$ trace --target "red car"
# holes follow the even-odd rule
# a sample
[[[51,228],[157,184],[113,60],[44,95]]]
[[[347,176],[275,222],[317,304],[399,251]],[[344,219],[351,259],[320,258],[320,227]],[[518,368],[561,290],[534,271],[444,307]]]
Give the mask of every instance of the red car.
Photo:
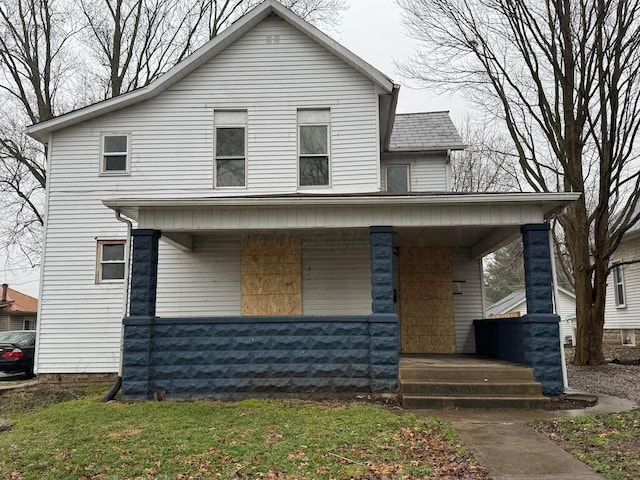
[[[18,372],[24,372],[27,376],[32,377],[34,373],[34,356],[36,332],[29,330],[11,331],[0,332],[0,372],[5,372],[9,373]]]

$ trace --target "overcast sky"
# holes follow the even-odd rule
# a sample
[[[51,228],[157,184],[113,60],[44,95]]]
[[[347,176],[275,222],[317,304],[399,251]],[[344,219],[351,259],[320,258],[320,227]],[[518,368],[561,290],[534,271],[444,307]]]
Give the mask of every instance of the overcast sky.
[[[459,98],[452,98],[448,95],[438,95],[433,90],[413,88],[398,72],[394,62],[409,58],[416,48],[417,42],[404,34],[400,9],[393,0],[346,0],[350,8],[344,13],[342,23],[335,38],[344,46],[390,77],[397,83],[401,84],[400,94],[397,112],[402,113],[448,110],[454,119],[461,118],[468,112],[465,102]]]
[[[439,96],[432,91],[410,87],[397,71],[394,62],[410,57],[417,43],[404,35],[400,11],[394,0],[346,0],[349,7],[344,13],[342,23],[332,35],[340,43],[401,85],[399,101],[397,111],[402,113],[449,110],[453,119],[462,118],[467,112],[467,107],[462,100],[445,95]],[[16,289],[33,296],[38,297],[39,269],[9,269],[1,262],[0,271],[6,282]]]

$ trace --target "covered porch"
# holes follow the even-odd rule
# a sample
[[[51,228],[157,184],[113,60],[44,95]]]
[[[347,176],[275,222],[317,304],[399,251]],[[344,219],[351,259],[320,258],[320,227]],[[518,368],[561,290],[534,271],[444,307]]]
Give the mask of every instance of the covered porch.
[[[482,318],[481,258],[522,232],[531,272],[526,285],[552,292],[548,277],[542,278],[538,260],[549,262],[548,226],[544,222],[548,214],[570,200],[563,194],[520,196],[415,195],[390,197],[386,195],[182,199],[166,200],[120,199],[104,203],[138,221],[138,228],[132,231],[131,291],[128,315],[124,318],[123,391],[125,398],[149,399],[158,392],[171,397],[213,396],[221,398],[274,393],[372,393],[397,391],[400,353],[487,353],[472,321]],[[547,395],[559,394],[556,375],[543,365],[538,371]],[[554,339],[559,353],[557,323],[536,336]],[[553,351],[544,355],[544,363],[560,366]],[[228,247],[212,255],[207,246],[222,242]]]

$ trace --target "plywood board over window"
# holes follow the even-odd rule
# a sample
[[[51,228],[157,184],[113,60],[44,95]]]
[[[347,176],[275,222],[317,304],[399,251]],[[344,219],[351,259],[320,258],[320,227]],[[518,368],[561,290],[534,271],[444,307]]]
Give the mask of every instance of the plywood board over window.
[[[275,239],[242,239],[241,244],[241,312],[242,316],[287,315],[302,315],[301,244],[300,238]]]
[[[399,286],[402,353],[455,353],[455,335],[452,276],[452,256],[450,248],[417,247],[400,247],[399,252]]]

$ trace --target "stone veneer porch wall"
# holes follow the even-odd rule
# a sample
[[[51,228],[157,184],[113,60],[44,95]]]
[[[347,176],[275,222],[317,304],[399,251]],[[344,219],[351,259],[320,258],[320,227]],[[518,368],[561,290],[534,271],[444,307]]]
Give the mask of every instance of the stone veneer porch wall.
[[[294,393],[317,394],[394,392],[397,388],[398,338],[396,315],[374,314],[369,316],[305,317],[300,316],[282,317],[179,318],[133,317],[124,318],[123,398],[147,400],[157,395],[169,398],[213,397],[222,399],[261,394]]]

